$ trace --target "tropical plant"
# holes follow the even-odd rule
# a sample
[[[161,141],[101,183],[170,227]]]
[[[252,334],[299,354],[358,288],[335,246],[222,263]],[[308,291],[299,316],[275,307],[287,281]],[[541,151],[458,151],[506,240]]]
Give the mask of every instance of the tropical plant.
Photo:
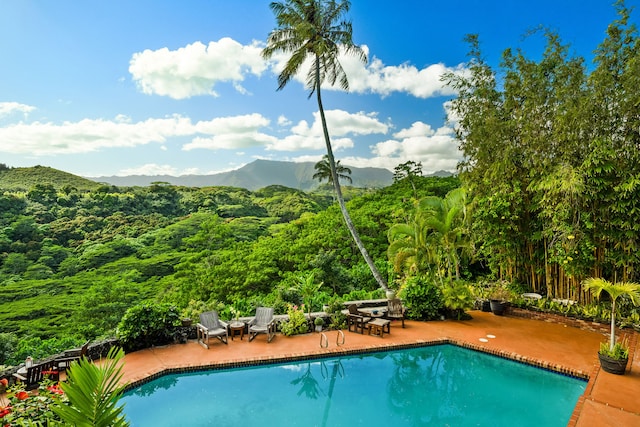
[[[333,177],[327,155],[324,155],[321,161],[318,162],[313,166],[316,171],[312,177],[314,179],[316,179],[321,182],[326,181],[331,185],[333,185]],[[352,173],[351,169],[340,164],[340,160],[337,160],[335,165],[338,178],[343,180],[352,183],[351,173]]]
[[[590,291],[599,300],[603,292],[609,295],[611,301],[610,338],[608,349],[609,353],[615,355],[620,353],[616,350],[615,327],[616,303],[620,297],[625,296],[629,298],[635,306],[640,305],[640,285],[632,282],[622,282],[614,283],[602,278],[595,278],[591,277],[583,281],[583,285],[585,289]]]
[[[440,287],[433,278],[426,275],[417,275],[406,278],[399,295],[407,309],[406,316],[411,319],[420,320],[432,320],[440,318],[442,314],[443,304],[442,293]]]
[[[303,298],[304,303],[307,309],[308,314],[310,314],[312,310],[313,299],[318,293],[323,283],[315,283],[315,274],[313,271],[304,276],[299,277],[298,290]]]
[[[417,193],[415,181],[416,181],[416,177],[422,176],[422,162],[407,161],[407,162],[400,164],[394,168],[393,180],[395,184],[396,183],[406,179],[409,181],[413,190],[414,197],[418,198],[417,197]]]
[[[130,425],[123,416],[123,406],[118,406],[118,402],[124,391],[124,385],[119,385],[122,377],[122,366],[121,361],[124,356],[124,351],[120,348],[114,347],[108,352],[106,361],[98,365],[84,358],[72,363],[68,371],[68,380],[60,385],[67,398],[68,404],[63,403],[52,408],[54,412],[64,420],[66,424],[82,427],[122,427]]]
[[[39,385],[36,393],[30,393],[25,390],[23,383],[17,383],[8,389],[6,397],[9,403],[6,407],[0,407],[0,425],[5,426],[19,426],[32,427],[60,425],[63,420],[52,410],[56,405],[65,404],[67,399],[59,386],[49,378],[45,378]]]
[[[117,329],[117,335],[124,348],[130,351],[148,348],[154,345],[161,345],[169,343],[174,339],[175,327],[181,326],[181,319],[178,311],[176,307],[167,303],[161,303],[145,302],[132,307],[125,313],[120,322]]]
[[[469,227],[466,206],[466,194],[462,187],[449,192],[444,198],[433,196],[426,197],[418,202],[412,219],[407,223],[395,224],[388,230],[388,239],[390,243],[387,252],[389,259],[393,261],[395,271],[408,275],[430,271],[434,272],[443,280],[445,276],[450,280],[460,278],[460,264],[463,253],[470,253],[471,245],[469,237]]]
[[[329,164],[336,197],[346,224],[357,246],[380,287],[387,291],[386,281],[378,271],[372,259],[364,245],[347,210],[339,181],[339,177],[333,152],[321,96],[321,85],[325,80],[332,86],[338,81],[342,90],[349,90],[349,85],[346,73],[339,61],[339,55],[352,55],[365,64],[368,59],[363,49],[353,43],[351,22],[341,19],[350,10],[350,2],[346,0],[339,1],[331,0],[287,0],[283,2],[271,2],[270,7],[276,16],[277,28],[269,34],[266,47],[262,51],[263,58],[268,59],[279,53],[287,53],[291,54],[278,78],[278,90],[283,89],[292,78],[301,70],[307,58],[311,56],[311,65],[306,76],[306,87],[310,90],[309,97],[315,92],[327,151],[327,160]]]
[[[287,313],[289,319],[281,323],[280,328],[281,332],[285,335],[288,336],[299,334],[303,334],[308,332],[307,320],[304,313],[301,309],[294,305],[290,305]]]
[[[466,311],[474,307],[474,295],[471,286],[463,281],[453,281],[451,282],[447,282],[442,288],[443,303],[445,308],[451,311],[451,314],[459,320],[464,316]]]

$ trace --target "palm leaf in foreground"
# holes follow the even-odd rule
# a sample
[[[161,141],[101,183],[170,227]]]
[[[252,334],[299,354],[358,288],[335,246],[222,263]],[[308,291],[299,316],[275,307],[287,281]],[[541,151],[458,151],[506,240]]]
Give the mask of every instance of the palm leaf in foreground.
[[[60,384],[68,399],[69,404],[61,404],[53,408],[54,412],[62,418],[68,424],[82,427],[89,426],[97,427],[118,426],[129,426],[123,415],[123,406],[116,406],[124,390],[124,386],[119,385],[122,375],[122,364],[119,363],[124,356],[123,349],[113,347],[109,352],[106,360],[102,365],[97,365],[84,358],[72,364],[68,372],[68,381]]]

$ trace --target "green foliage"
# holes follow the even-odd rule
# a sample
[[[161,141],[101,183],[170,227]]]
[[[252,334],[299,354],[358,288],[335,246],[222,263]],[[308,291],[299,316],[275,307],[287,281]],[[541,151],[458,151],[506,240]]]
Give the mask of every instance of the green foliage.
[[[232,304],[240,309],[242,316],[252,316],[257,305],[273,306],[278,314],[287,313],[287,303],[301,304],[304,299],[300,293],[289,293],[282,290],[295,285],[299,277],[314,272],[316,281],[324,283],[312,299],[311,310],[318,310],[333,294],[342,295],[354,291],[352,298],[383,298],[376,283],[344,226],[343,219],[337,206],[322,210],[332,199],[322,192],[307,194],[275,185],[255,192],[227,187],[191,188],[155,186],[160,188],[100,186],[91,189],[76,185],[33,181],[21,192],[5,191],[0,197],[0,333],[14,332],[18,340],[11,363],[19,363],[28,355],[40,358],[77,346],[88,339],[111,335],[127,309],[144,300],[162,301],[184,309],[192,299],[215,307],[223,318],[232,316],[228,309]],[[376,191],[354,188],[345,188],[345,197],[364,242],[380,271],[386,272],[386,238],[381,232],[410,209],[413,190],[402,183]],[[440,194],[460,183],[454,178],[417,178],[415,184],[418,195]],[[219,206],[245,204],[252,209],[258,205],[264,217],[221,218],[214,213]],[[56,189],[57,201],[43,196],[51,194],[49,183]],[[34,189],[32,200],[25,196],[29,189]]]
[[[60,384],[67,398],[68,404],[63,403],[51,409],[68,425],[72,425],[80,427],[123,427],[129,425],[123,414],[123,406],[118,406],[118,402],[124,390],[124,385],[119,385],[122,375],[122,360],[124,353],[122,349],[114,347],[110,350],[104,363],[97,365],[86,359],[81,359],[77,362],[73,362],[68,371],[68,381]]]
[[[74,320],[83,336],[89,339],[94,339],[97,337],[113,333],[126,311],[140,299],[140,295],[136,290],[137,286],[124,280],[113,283],[102,282],[90,287],[82,297],[78,311]]]
[[[181,324],[179,312],[175,306],[167,303],[162,303],[144,302],[130,308],[125,313],[117,327],[117,335],[126,351],[134,351],[144,348],[148,348],[154,345],[163,345],[173,341],[175,328]]]
[[[339,330],[347,328],[347,315],[342,312],[344,308],[343,299],[337,296],[332,296],[327,304],[326,312],[330,315],[330,322],[329,329]]]
[[[602,278],[590,278],[586,279],[583,283],[584,288],[593,293],[594,296],[599,299],[603,293],[607,294],[611,301],[611,310],[610,314],[611,326],[610,333],[609,352],[614,352],[616,344],[615,333],[616,302],[623,297],[627,297],[634,306],[640,305],[640,284],[629,282],[622,282],[614,283]]]
[[[407,309],[407,318],[418,320],[432,320],[440,318],[443,308],[443,302],[442,293],[437,283],[431,278],[427,276],[422,275],[408,277],[403,285],[399,295]]]
[[[317,295],[323,283],[315,283],[315,272],[310,272],[305,276],[300,276],[298,283],[298,290],[301,296],[303,297],[304,303],[308,313],[311,313],[313,304],[314,297]]]
[[[10,364],[8,361],[13,358],[18,342],[17,336],[13,333],[0,333],[0,365],[6,365]]]
[[[298,306],[292,305],[288,308],[287,312],[289,319],[281,323],[280,328],[281,331],[284,335],[289,336],[299,334],[303,334],[308,332],[308,327],[307,320],[302,309],[298,308]]]
[[[587,302],[592,298],[580,285],[587,275],[616,277],[625,282],[638,278],[640,221],[640,203],[637,196],[640,185],[640,160],[637,107],[640,100],[638,88],[640,42],[636,25],[630,19],[631,10],[621,2],[616,2],[617,19],[609,25],[604,39],[596,49],[593,66],[586,67],[584,58],[570,56],[571,50],[555,32],[545,31],[546,49],[537,60],[529,59],[523,50],[505,49],[499,71],[485,63],[478,36],[468,36],[470,61],[469,73],[462,75],[449,74],[444,78],[459,95],[452,101],[451,110],[459,120],[458,136],[465,159],[460,166],[462,180],[475,206],[473,230],[479,251],[496,277],[526,284],[530,290],[556,298],[568,298]]]
[[[7,398],[10,404],[5,408],[0,410],[0,423],[4,426],[16,426],[31,427],[64,425],[61,421],[65,421],[53,410],[57,406],[66,404],[67,400],[66,395],[62,392],[61,388],[49,379],[45,378],[40,384],[36,394],[25,391],[23,383],[19,383],[7,390]]]
[[[22,337],[18,342],[10,356],[5,360],[6,364],[17,366],[18,364],[23,363],[27,356],[31,356],[35,360],[43,359],[52,355],[61,353],[67,349],[79,347],[83,343],[82,339],[74,336],[56,337],[43,339],[32,337]]]
[[[609,343],[605,342],[600,343],[599,353],[605,356],[620,360],[628,359],[629,353],[629,348],[627,342],[621,342],[619,341],[614,344],[613,348],[609,346]]]
[[[473,308],[475,301],[472,287],[464,281],[454,281],[452,282],[447,282],[442,288],[442,294],[444,307],[449,310],[459,321],[466,311]]]
[[[48,167],[38,166],[33,167],[21,167],[4,169],[0,171],[0,188],[8,190],[19,191],[25,191],[36,185],[53,185],[56,189],[69,188],[75,188],[81,191],[95,190],[100,184],[84,178]]]

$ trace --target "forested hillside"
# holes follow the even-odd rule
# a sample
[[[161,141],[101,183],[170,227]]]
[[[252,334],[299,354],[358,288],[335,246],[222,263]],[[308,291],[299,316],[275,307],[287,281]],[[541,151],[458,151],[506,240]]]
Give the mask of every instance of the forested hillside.
[[[70,186],[62,188],[49,184],[37,184],[26,191],[3,190],[0,200],[1,211],[0,246],[0,332],[15,332],[20,339],[32,336],[44,338],[61,337],[94,338],[111,334],[126,309],[145,299],[169,302],[181,308],[196,304],[230,304],[252,310],[256,303],[269,303],[283,310],[285,306],[277,295],[297,282],[302,274],[313,270],[322,284],[321,292],[342,294],[355,289],[375,289],[376,285],[344,227],[340,213],[327,193],[307,193],[280,186],[270,186],[254,192],[230,187],[185,188],[159,184],[148,187],[121,188],[105,185],[82,191]],[[442,196],[459,185],[456,178],[420,178],[415,189],[405,180],[379,191],[350,189],[352,216],[376,262],[387,272],[387,230],[396,220],[407,217],[416,197],[432,194]]]

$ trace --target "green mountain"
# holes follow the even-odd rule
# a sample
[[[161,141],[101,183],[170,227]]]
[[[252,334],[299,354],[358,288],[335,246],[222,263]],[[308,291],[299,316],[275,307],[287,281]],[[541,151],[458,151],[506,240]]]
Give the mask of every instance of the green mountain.
[[[79,191],[90,191],[100,187],[100,183],[49,167],[42,166],[9,168],[3,165],[0,169],[0,189],[14,191],[27,191],[37,184],[46,185],[51,185],[57,190],[68,186],[76,188]]]
[[[133,186],[147,186],[154,182],[167,182],[174,185],[192,187],[227,186],[243,188],[253,191],[272,185],[279,185],[305,191],[309,191],[318,187],[321,183],[312,178],[315,172],[313,161],[300,163],[279,161],[257,160],[236,170],[210,175],[191,175],[175,176],[165,175],[149,176],[145,175],[96,177],[92,180],[122,187]],[[389,170],[381,168],[363,168],[349,167],[352,171],[351,177],[353,182],[350,186],[362,188],[380,188],[390,185],[393,180],[393,175]]]

